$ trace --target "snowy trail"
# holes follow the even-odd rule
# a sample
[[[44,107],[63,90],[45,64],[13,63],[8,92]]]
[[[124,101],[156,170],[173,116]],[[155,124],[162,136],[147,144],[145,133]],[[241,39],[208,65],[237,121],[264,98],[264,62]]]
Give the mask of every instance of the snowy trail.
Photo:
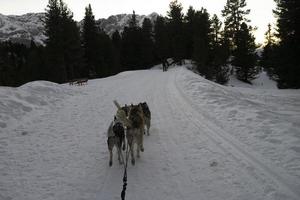
[[[233,137],[228,133],[221,128],[210,116],[198,107],[189,99],[186,96],[180,87],[176,76],[181,75],[177,72],[171,85],[169,91],[175,91],[176,95],[172,98],[177,100],[176,105],[181,105],[184,112],[181,113],[186,114],[186,118],[193,122],[195,126],[199,128],[199,131],[204,130],[204,134],[214,142],[219,148],[233,157],[236,161],[240,162],[243,167],[248,170],[249,175],[253,177],[258,181],[265,185],[269,184],[268,187],[274,185],[274,181],[278,186],[277,190],[283,190],[282,193],[287,194],[296,199],[300,196],[300,185],[298,180],[290,175],[280,168],[273,165],[267,160],[263,158],[257,153],[253,152],[239,141]],[[207,115],[202,116],[201,113],[205,113]],[[250,101],[245,98],[244,101]],[[188,112],[191,115],[187,115]],[[275,192],[273,191],[267,191],[270,192]]]
[[[164,73],[160,70],[150,70],[126,72],[108,78],[89,81],[88,85],[80,87],[64,86],[73,95],[58,102],[50,109],[40,110],[30,117],[25,115],[18,124],[9,125],[0,131],[0,200],[64,200],[75,199],[98,200],[119,199],[122,188],[123,166],[118,163],[115,153],[112,167],[108,167],[108,153],[106,139],[106,131],[116,109],[112,102],[115,98],[121,104],[147,101],[152,113],[152,123],[149,136],[144,137],[145,152],[141,152],[141,158],[137,159],[135,166],[128,164],[128,182],[126,199],[138,200],[163,199],[168,200],[195,199],[266,200],[288,199],[293,200],[299,199],[300,176],[298,144],[299,134],[297,130],[299,116],[296,111],[300,109],[297,103],[300,98],[299,92],[290,94],[289,103],[285,108],[290,115],[293,123],[279,121],[271,126],[285,130],[295,130],[290,135],[280,137],[275,134],[273,140],[280,138],[289,145],[285,147],[278,144],[276,148],[270,145],[264,146],[265,153],[249,144],[255,143],[262,144],[261,137],[246,137],[245,141],[238,136],[243,134],[238,126],[229,126],[216,115],[226,114],[227,110],[218,109],[214,113],[209,112],[210,106],[228,106],[237,113],[241,108],[230,101],[234,98],[242,104],[254,106],[256,110],[266,109],[268,120],[274,120],[277,115],[273,107],[277,106],[276,98],[283,101],[280,94],[271,97],[276,99],[269,102],[260,101],[230,88],[219,86],[192,75],[188,70],[176,67]],[[264,128],[265,123],[257,123],[251,123],[244,127],[246,134],[255,126]],[[287,166],[283,164],[283,157],[290,158]],[[191,94],[195,94],[204,104],[197,103],[197,99]],[[198,84],[205,86],[201,89],[194,89]],[[266,128],[257,133],[258,136],[268,130]],[[274,162],[273,153],[280,162]],[[218,102],[218,95],[223,98]],[[218,87],[218,93],[213,91]],[[185,80],[190,79],[192,84]],[[215,94],[215,98],[209,97]],[[206,97],[209,102],[205,102]]]

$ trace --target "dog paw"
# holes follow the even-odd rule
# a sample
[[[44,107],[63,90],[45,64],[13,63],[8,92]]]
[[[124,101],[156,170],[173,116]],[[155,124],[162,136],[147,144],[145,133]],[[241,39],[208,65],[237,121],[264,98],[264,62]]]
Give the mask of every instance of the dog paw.
[[[132,165],[135,165],[135,159],[132,159],[131,161]]]
[[[142,147],[141,146],[141,151],[144,152],[144,148]]]
[[[112,161],[110,161],[109,164],[110,168],[112,165]]]

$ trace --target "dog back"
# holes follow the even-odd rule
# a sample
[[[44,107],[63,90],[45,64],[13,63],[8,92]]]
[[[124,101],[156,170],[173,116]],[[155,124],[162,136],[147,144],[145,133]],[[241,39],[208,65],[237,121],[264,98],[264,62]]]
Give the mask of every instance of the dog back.
[[[125,131],[123,126],[121,122],[117,122],[113,125],[112,129],[116,137],[124,137],[125,135]]]
[[[107,135],[108,135],[107,143],[109,148],[112,149],[114,145],[121,146],[124,140],[125,136],[125,132],[123,124],[120,122],[111,122],[110,126],[109,126]]]
[[[151,113],[147,103],[145,102],[143,103],[141,103],[142,108],[144,116],[148,118],[149,119],[151,119]]]
[[[128,118],[130,107],[125,104],[126,105],[120,108],[125,112],[125,113]]]
[[[129,119],[131,122],[132,128],[138,128],[142,126],[143,126],[144,122],[143,115],[143,113],[140,106],[132,106],[129,113]]]

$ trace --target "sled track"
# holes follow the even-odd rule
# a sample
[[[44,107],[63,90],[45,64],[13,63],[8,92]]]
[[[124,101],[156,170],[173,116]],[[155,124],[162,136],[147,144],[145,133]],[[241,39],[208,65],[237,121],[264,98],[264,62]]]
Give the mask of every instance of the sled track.
[[[215,120],[208,116],[204,116],[194,110],[202,110],[198,106],[194,105],[194,103],[184,95],[184,93],[178,84],[178,73],[173,73],[172,76],[171,82],[168,83],[169,91],[175,91],[175,94],[170,94],[170,96],[174,96],[172,101],[178,101],[174,103],[178,108],[183,110],[182,114],[184,114],[189,121],[197,128],[203,131],[203,127],[210,132],[204,132],[202,133],[221,149],[229,154],[235,158],[239,162],[249,167],[257,173],[259,174],[259,178],[264,177],[268,180],[263,179],[263,180],[269,182],[272,186],[275,182],[277,186],[279,186],[278,190],[284,190],[285,194],[289,194],[293,199],[299,199],[300,195],[299,184],[296,179],[285,172],[280,168],[271,163],[270,161],[266,160],[256,153],[252,151],[235,138],[212,122],[210,123],[203,124],[204,120],[201,119],[207,118],[212,121]],[[192,113],[192,115],[197,117],[192,117],[186,113]]]
[[[174,130],[174,121],[168,121],[168,120],[164,122],[168,125],[167,132],[163,134],[167,136],[164,139],[165,143],[166,144],[162,145],[166,154],[171,154],[167,152],[176,152],[176,156],[170,155],[167,156],[168,165],[170,166],[168,170],[173,170],[172,174],[179,174],[175,176],[175,186],[177,193],[177,199],[191,199],[192,194],[198,191],[196,195],[200,199],[208,199],[203,193],[199,192],[199,188],[193,184],[191,184],[192,178],[191,174],[188,173],[187,166],[183,158],[191,156],[184,150],[184,145],[178,145],[178,136],[180,136],[180,141],[185,143],[190,141],[189,136],[188,138],[182,135],[174,135],[178,130],[175,128]],[[168,85],[169,81],[169,76],[167,76],[162,88],[162,100],[159,102],[165,102],[170,108],[169,112],[165,113],[166,112],[157,112],[161,119],[166,119],[170,118],[170,114],[172,115],[176,115],[174,108],[177,105],[173,105],[172,100],[168,95],[169,91]],[[177,168],[186,170],[181,170],[174,172],[174,169],[179,169]],[[178,178],[180,174],[180,182]],[[176,121],[180,119],[175,119]]]

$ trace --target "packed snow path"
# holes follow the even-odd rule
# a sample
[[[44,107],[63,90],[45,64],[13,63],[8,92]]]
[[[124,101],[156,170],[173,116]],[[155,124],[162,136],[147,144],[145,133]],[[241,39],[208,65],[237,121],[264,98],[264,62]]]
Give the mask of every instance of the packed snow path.
[[[161,70],[152,70],[125,72],[112,77],[90,81],[86,86],[54,86],[63,88],[56,101],[47,102],[36,108],[28,106],[22,106],[22,115],[12,119],[8,118],[21,111],[7,111],[0,119],[9,119],[0,121],[0,200],[94,200],[119,199],[122,188],[123,166],[118,163],[116,154],[114,154],[113,166],[109,168],[106,131],[116,111],[112,101],[116,99],[121,104],[147,101],[152,113],[152,124],[149,136],[144,137],[145,152],[141,153],[141,158],[136,160],[135,166],[128,164],[128,184],[126,194],[127,200],[161,200],[193,200],[197,199],[210,200],[231,200],[300,199],[300,94],[298,90],[259,90],[224,87],[208,81],[185,69],[177,67],[163,73]],[[14,101],[7,97],[1,108]],[[13,104],[20,107],[23,103]],[[6,92],[11,95],[15,92]]]

